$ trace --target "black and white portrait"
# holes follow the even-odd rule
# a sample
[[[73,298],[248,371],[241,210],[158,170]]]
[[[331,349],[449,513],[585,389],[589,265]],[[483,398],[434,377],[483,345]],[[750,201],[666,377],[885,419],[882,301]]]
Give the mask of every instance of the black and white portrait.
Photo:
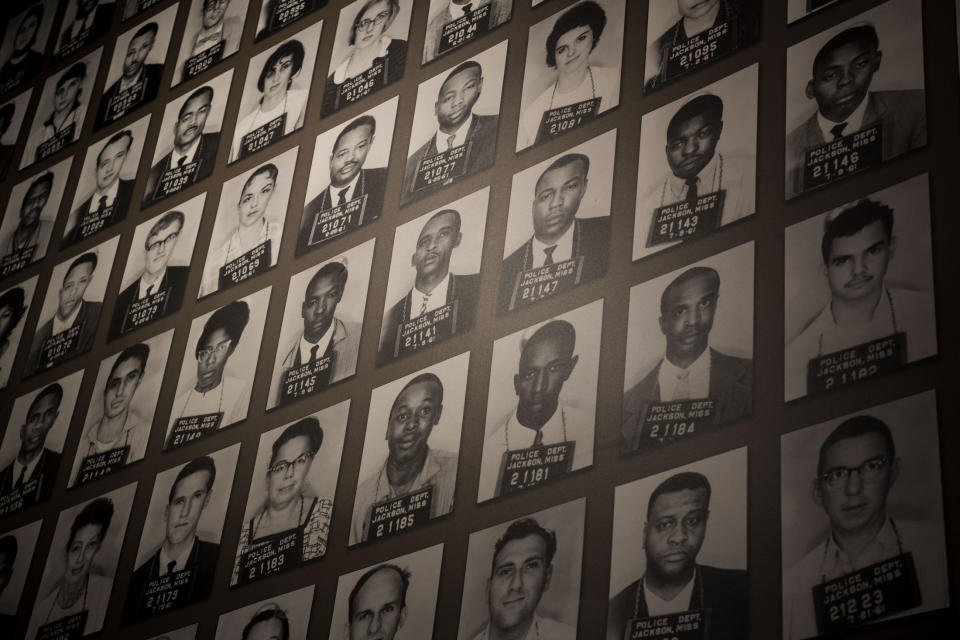
[[[112,340],[170,315],[179,310],[185,295],[196,239],[201,221],[206,194],[201,193],[178,207],[157,215],[136,227],[114,305],[108,333],[108,340]]]
[[[508,44],[504,41],[419,84],[401,195],[401,205],[426,196],[493,166],[506,56]]]
[[[261,435],[230,582],[231,586],[243,585],[287,571],[326,554],[345,434],[351,400],[347,400],[266,432]]]
[[[197,622],[189,626],[167,632],[151,638],[148,640],[195,640],[198,624]]]
[[[463,588],[458,640],[486,640],[494,638],[538,638],[556,640],[576,640],[579,611],[586,499],[581,498],[470,534]]]
[[[39,276],[34,276],[29,279],[0,292],[0,389],[5,388],[10,380],[14,363],[24,331],[25,319],[33,303]]]
[[[28,89],[0,106],[0,180],[5,179],[12,164],[15,151],[25,127],[25,118],[33,89]]]
[[[549,141],[593,121],[597,116],[619,105],[624,25],[625,0],[583,0],[530,27],[524,77],[516,151]]]
[[[500,269],[497,311],[499,315],[525,308],[606,275],[610,250],[611,208],[616,130],[612,130],[514,175],[507,221],[503,260]]]
[[[480,270],[490,188],[484,188],[396,228],[377,361],[380,366],[396,358],[412,354],[471,330],[475,323],[479,294]]]
[[[271,597],[221,615],[218,622],[215,640],[233,640],[237,638],[249,639],[306,640],[315,587],[311,584],[298,590]]]
[[[86,353],[92,348],[101,318],[104,298],[118,243],[118,235],[100,244],[55,266],[52,271],[39,317],[24,375],[26,377],[45,371],[61,363]]]
[[[593,459],[603,300],[596,301],[494,341],[478,495],[478,502],[527,490],[564,477],[569,473],[592,466]]]
[[[13,629],[17,619],[17,614],[41,529],[42,519],[10,531],[0,532],[0,620],[6,629]]]
[[[36,389],[17,398],[14,402],[0,448],[0,515],[7,516],[48,500],[51,494],[60,468],[64,442],[74,412],[83,372],[77,372]]]
[[[229,163],[236,162],[266,148],[304,126],[307,105],[323,23],[319,21],[279,44],[251,58],[249,64],[230,150]]]
[[[353,545],[396,535],[425,524],[430,520],[452,513],[464,413],[469,351],[374,389],[371,394],[365,438],[348,544]]]
[[[240,445],[235,444],[227,448],[191,459],[187,462],[157,474],[154,485],[123,610],[123,623],[127,624],[148,618],[204,600],[208,597],[213,585],[226,512],[228,507]]]
[[[745,639],[749,632],[748,516],[747,447],[743,447],[616,487],[611,552],[611,570],[606,640],[637,640],[644,638],[700,637],[721,640]]]
[[[317,136],[298,236],[297,254],[301,255],[333,239],[338,238],[379,219],[383,209],[388,170],[399,97],[395,97],[340,125]]]
[[[201,74],[237,52],[239,48],[250,0],[192,0],[190,5],[177,59],[173,74],[172,86],[174,87]]]
[[[260,9],[256,30],[255,43],[259,41],[324,7],[328,4],[328,0],[263,0]]]
[[[202,298],[227,289],[264,273],[277,264],[299,146],[293,148],[225,182],[223,186],[197,298]]]
[[[751,415],[753,406],[754,283],[755,251],[752,241],[630,288],[621,433],[621,453],[648,451],[665,444],[689,439],[703,432]]]
[[[30,621],[26,637],[35,640],[50,638],[85,638],[100,632],[104,625],[121,550],[137,485],[135,482],[61,511],[50,547]]]
[[[103,36],[109,31],[112,24],[116,7],[116,0],[67,0],[61,3],[65,8],[62,21],[59,26],[59,33],[53,55],[53,62],[59,61],[70,55]]]
[[[838,2],[840,0],[787,0],[787,22],[792,23],[823,8]]]
[[[783,639],[788,640],[849,633],[862,626],[950,606],[949,598],[935,392],[929,391],[851,413],[781,437],[781,489],[783,604]]]
[[[164,67],[177,13],[177,6],[173,5],[117,37],[111,62],[107,72],[105,88],[100,98],[98,110],[94,123],[94,130],[98,130],[156,99],[164,74]]]
[[[139,120],[120,130],[91,144],[87,149],[65,227],[61,247],[68,247],[125,220],[133,202],[133,191],[151,116],[147,114]]]
[[[95,87],[103,47],[95,50],[58,72],[47,77],[44,83],[19,165],[21,170],[58,152],[74,142],[79,138]]]
[[[13,275],[46,256],[53,229],[66,187],[73,160],[72,155],[51,167],[18,183],[10,190],[4,216],[0,224],[0,278]]]
[[[424,45],[421,60],[424,65],[462,45],[472,42],[510,20],[512,14],[513,0],[430,0]]]
[[[362,324],[364,319],[375,241],[371,239],[325,262],[316,264],[291,277],[286,301],[267,407],[285,406],[298,400],[314,396],[336,383],[353,377],[357,369]]]
[[[39,0],[25,7],[23,11],[8,19],[4,36],[0,45],[0,96],[34,79],[42,69],[48,41],[58,5],[57,0]]]
[[[402,78],[407,58],[409,28],[413,4],[412,0],[356,0],[340,10],[331,60],[324,87],[321,116],[328,116],[370,95]]]
[[[193,320],[190,330],[165,439],[164,449],[176,448],[246,419],[271,290],[267,287],[244,298],[235,300]]]
[[[211,174],[215,166],[222,133],[223,119],[233,75],[232,68],[205,84],[167,104],[161,123],[159,138],[155,148],[142,199],[142,208],[147,207],[181,191],[206,178]]]
[[[787,48],[786,91],[785,198],[790,199],[808,191],[875,167],[897,156],[926,145],[927,135],[922,22],[916,19],[921,10],[919,0],[892,0]]]
[[[167,0],[123,0],[122,21],[127,21],[148,10],[157,6]]]
[[[761,25],[761,2],[757,0],[650,0],[648,14],[646,60],[644,76],[644,92],[649,93],[678,79],[695,72],[721,58],[753,44],[760,39]]]
[[[120,470],[145,457],[174,333],[174,328],[139,343],[132,344],[102,361],[84,421],[80,439],[67,486],[72,487],[83,485]]]
[[[639,260],[666,248],[710,234],[733,222],[752,216],[756,211],[757,133],[758,99],[758,64],[754,64],[680,99],[644,115],[641,122],[641,135],[637,181],[637,202],[634,226],[633,260]]]
[[[898,369],[906,364],[937,354],[937,343],[933,279],[928,175],[924,174],[786,228],[785,232],[785,401],[808,395],[833,391]]]
[[[387,560],[381,563],[339,577],[329,637],[356,640],[375,638],[382,640],[412,640],[434,637],[434,628],[443,556],[443,543]]]

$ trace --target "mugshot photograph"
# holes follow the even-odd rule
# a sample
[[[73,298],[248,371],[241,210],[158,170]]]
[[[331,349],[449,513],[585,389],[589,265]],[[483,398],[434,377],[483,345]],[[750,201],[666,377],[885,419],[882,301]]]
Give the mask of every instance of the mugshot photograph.
[[[71,169],[73,158],[68,157],[55,165],[14,185],[9,194],[5,215],[0,223],[0,277],[6,277],[16,273],[45,257]]]
[[[263,0],[259,14],[254,42],[258,42],[278,31],[293,24],[297,21],[324,7],[328,4],[328,0]]]
[[[339,577],[330,630],[328,638],[395,640],[414,640],[434,637],[434,628],[443,555],[443,543],[390,559],[380,563]]]
[[[462,596],[458,640],[492,640],[498,638],[573,640],[577,639],[586,499],[581,498],[470,534]]]
[[[158,5],[166,0],[122,0],[123,8],[121,14],[122,21],[125,22],[148,10]]]
[[[300,255],[329,241],[338,238],[379,219],[382,212],[399,97],[394,97],[338,127],[317,136],[298,236],[297,254]]]
[[[323,23],[319,21],[282,43],[251,58],[241,99],[229,157],[230,163],[243,159],[279,141],[303,126]]]
[[[5,33],[0,47],[0,96],[30,81],[38,75],[42,68],[48,40],[57,9],[57,0],[42,0],[33,3],[7,21]]]
[[[504,41],[421,83],[418,89],[403,182],[401,205],[425,197],[492,166],[494,160],[506,56],[508,44]]]
[[[164,449],[176,448],[246,419],[271,291],[268,287],[243,298],[233,301],[193,320],[190,330],[165,439]]]
[[[548,141],[591,122],[599,115],[619,105],[625,0],[583,0],[532,26],[529,35],[516,152]]]
[[[37,640],[48,638],[87,638],[102,630],[104,623],[137,484],[134,482],[61,511],[53,535],[29,624],[26,638]]]
[[[14,629],[17,619],[17,614],[27,578],[33,560],[35,549],[41,531],[42,519],[10,531],[0,532],[0,621],[6,629]]]
[[[291,277],[283,316],[267,408],[282,406],[316,395],[336,383],[352,377],[356,374],[362,325],[364,317],[374,251],[374,238],[325,262],[314,265]]]
[[[66,6],[59,28],[59,34],[53,54],[53,62],[61,60],[103,36],[109,31],[113,21],[116,5],[115,0],[67,0],[61,4]]]
[[[79,139],[96,81],[102,50],[102,46],[59,72],[48,77],[44,83],[20,161],[19,169],[23,169],[58,152]]]
[[[424,65],[462,45],[472,42],[499,26],[509,21],[512,15],[513,0],[430,0],[428,17],[422,59]]]
[[[250,0],[192,0],[190,5],[177,59],[173,74],[172,86],[174,87],[201,74],[237,52],[239,48]]]
[[[321,116],[328,116],[354,103],[399,80],[403,75],[407,57],[407,41],[413,1],[408,0],[357,0],[341,10],[329,69],[324,89]]]
[[[123,624],[129,624],[204,600],[208,597],[212,587],[220,549],[220,542],[240,448],[240,443],[203,456],[157,474],[136,558],[136,568],[131,576],[123,611]]]
[[[150,640],[195,640],[198,626],[198,623],[191,624],[193,625],[166,632],[148,639]]]
[[[185,295],[195,243],[201,220],[206,194],[202,193],[174,209],[158,215],[136,227],[114,307],[107,338],[110,341],[172,314],[179,310]]]
[[[198,298],[202,298],[227,289],[264,273],[277,264],[299,146],[294,147],[279,155],[223,183],[215,222],[204,265]]]
[[[164,67],[177,13],[177,5],[172,5],[162,12],[117,37],[112,60],[107,72],[105,88],[100,98],[98,111],[94,123],[94,130],[98,130],[155,99],[163,78]]]
[[[33,90],[29,89],[0,106],[0,181],[6,177],[12,164],[17,145],[24,127],[25,117]]]
[[[83,485],[113,473],[145,457],[156,408],[173,339],[174,329],[169,330],[142,342],[130,345],[118,353],[102,361],[87,412],[67,488]]]
[[[644,92],[648,93],[696,71],[721,58],[758,42],[761,34],[761,2],[757,0],[651,0],[648,13],[646,61],[644,79]]]
[[[783,639],[796,640],[823,635],[835,636],[855,632],[856,628],[896,618],[944,608],[950,605],[939,453],[936,396],[933,390],[855,412],[781,436],[781,489],[783,604]]]
[[[24,331],[25,319],[30,308],[33,304],[36,287],[40,276],[35,276],[27,280],[0,292],[0,389],[5,388],[10,380],[15,360]]]
[[[133,201],[133,190],[150,120],[149,114],[117,132],[90,145],[84,160],[68,218],[65,225],[61,248],[69,247],[125,220]]]
[[[61,363],[86,353],[91,349],[101,320],[103,301],[120,236],[115,236],[79,255],[60,263],[53,268],[39,317],[24,375],[26,377],[45,371]]]
[[[315,586],[312,584],[297,590],[275,596],[220,615],[214,640],[251,640],[264,639],[287,640],[306,640]]]
[[[874,168],[891,159],[927,144],[926,97],[924,86],[923,35],[922,22],[915,19],[921,10],[919,0],[891,0],[787,49],[786,90],[785,198],[789,199],[856,173]]]
[[[6,516],[48,500],[52,492],[60,465],[63,446],[76,403],[83,374],[82,370],[18,397],[14,402],[0,448],[0,516]]]
[[[374,389],[371,395],[363,452],[348,544],[351,546],[396,535],[425,524],[430,520],[452,513],[453,508],[470,353],[467,352]]]
[[[838,2],[840,0],[787,0],[787,22],[792,23],[823,8]]]
[[[412,354],[471,330],[475,323],[479,293],[480,271],[489,197],[489,186],[397,227],[395,236],[377,359],[378,367],[396,358]]]
[[[629,308],[621,433],[621,454],[648,451],[667,444],[689,439],[705,431],[750,416],[753,408],[754,281],[755,249],[752,241],[631,288]]]
[[[743,447],[645,478],[617,486],[615,492],[611,558],[610,595],[606,632],[606,640],[639,640],[643,638],[666,638],[677,633],[714,640],[747,640],[750,625],[747,541],[748,522],[747,447]]]
[[[785,229],[785,376],[784,399],[788,401],[811,394],[829,392],[894,371],[908,364],[937,354],[937,337],[934,299],[928,174],[923,174],[794,225]]]
[[[637,200],[634,227],[633,260],[638,260],[670,247],[708,235],[735,221],[754,215],[756,207],[758,84],[758,64],[754,64],[679,100],[644,115],[641,122],[641,135],[637,181]]]
[[[267,432],[261,436],[230,581],[231,586],[244,585],[289,570],[326,554],[344,439],[350,406],[350,399]]]
[[[502,263],[500,267],[497,314],[501,315],[528,307],[606,275],[610,250],[612,185],[617,131],[612,130],[516,174],[513,178]]]

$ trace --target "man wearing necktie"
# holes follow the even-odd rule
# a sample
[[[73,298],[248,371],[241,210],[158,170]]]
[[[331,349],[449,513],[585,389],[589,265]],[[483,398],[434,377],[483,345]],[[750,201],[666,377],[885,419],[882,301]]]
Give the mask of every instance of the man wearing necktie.
[[[163,63],[146,63],[158,36],[159,26],[156,22],[149,22],[138,29],[128,43],[122,59],[121,76],[103,91],[94,126],[94,131],[99,129],[154,99],[160,87],[164,67]],[[162,46],[164,50],[169,41],[168,37]],[[117,49],[115,60],[121,50]]]
[[[512,14],[512,0],[432,0],[430,4],[430,16],[428,20],[422,57],[422,64],[426,64],[436,58],[439,54],[439,46],[444,26],[464,16],[468,16],[486,6],[490,6],[487,29],[483,30],[478,36],[508,21]]]
[[[870,91],[873,75],[880,69],[882,54],[876,29],[868,22],[841,31],[820,48],[813,61],[812,74],[805,91],[807,99],[816,101],[817,110],[786,137],[786,198],[790,199],[808,189],[805,158],[808,151],[859,132],[879,126],[881,138],[881,160],[885,161],[913,149],[925,146],[927,141],[924,90],[904,90]]]
[[[62,32],[54,59],[68,54],[100,36],[108,31],[112,23],[115,6],[115,2],[100,3],[96,0],[76,0],[74,18]],[[83,42],[79,40],[82,36]]]
[[[112,136],[98,152],[94,169],[95,187],[93,193],[71,212],[66,228],[63,243],[64,248],[89,237],[106,227],[124,220],[131,201],[135,180],[122,179],[121,175],[133,141],[133,134],[129,129],[125,129]]]
[[[43,388],[33,399],[30,404],[22,425],[17,429],[11,424],[7,433],[19,432],[20,445],[14,460],[0,472],[0,496],[6,496],[12,492],[29,488],[32,482],[37,482],[34,494],[24,497],[24,508],[46,500],[50,497],[60,462],[61,454],[45,446],[47,436],[59,417],[59,410],[63,395],[63,389],[57,382]]]

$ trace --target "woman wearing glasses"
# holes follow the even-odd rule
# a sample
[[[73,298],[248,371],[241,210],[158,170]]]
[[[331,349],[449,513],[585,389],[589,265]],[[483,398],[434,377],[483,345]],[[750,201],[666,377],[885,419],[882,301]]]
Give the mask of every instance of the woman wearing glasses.
[[[348,47],[343,58],[327,77],[321,110],[324,117],[400,79],[403,75],[407,52],[407,41],[386,34],[400,11],[399,0],[366,0],[354,18],[348,41]]]
[[[287,427],[273,443],[269,464],[265,470],[266,500],[243,525],[230,585],[243,584],[264,576],[271,575],[325,554],[333,500],[316,496],[307,478],[323,440],[323,432],[316,417],[307,417]]]

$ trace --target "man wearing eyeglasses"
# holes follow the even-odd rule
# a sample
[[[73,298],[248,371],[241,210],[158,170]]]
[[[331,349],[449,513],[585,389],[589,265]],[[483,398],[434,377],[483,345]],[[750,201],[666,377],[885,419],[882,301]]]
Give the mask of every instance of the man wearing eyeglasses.
[[[185,218],[182,212],[174,210],[163,215],[151,228],[144,243],[143,269],[140,275],[118,295],[108,336],[111,340],[177,311],[180,307],[186,289],[190,266],[170,265]]]
[[[196,29],[185,34],[181,51],[188,56],[183,64],[181,81],[185,81],[195,77],[221,60],[235,53],[239,48],[244,22],[242,16],[233,15],[227,16],[231,0],[194,0],[191,11],[195,11],[199,7],[200,21]],[[191,20],[189,24],[197,24]]]
[[[22,497],[22,506],[8,511],[2,511],[5,515],[47,500],[51,494],[60,462],[61,454],[46,446],[46,437],[58,419],[60,406],[63,398],[63,390],[60,384],[54,383],[43,388],[31,401],[24,422],[18,429],[20,444],[16,456],[0,473],[0,505],[8,506]],[[16,428],[11,424],[10,429]]]
[[[847,616],[870,622],[887,615],[904,615],[922,604],[928,609],[934,601],[949,602],[943,559],[935,555],[937,535],[930,525],[890,514],[887,503],[890,492],[900,476],[901,466],[890,429],[887,424],[875,416],[864,414],[844,420],[829,434],[820,447],[816,473],[812,483],[812,499],[828,518],[829,533],[784,575],[784,639],[797,640],[838,631],[852,626]],[[875,580],[877,575],[887,576],[883,589],[857,591],[857,586]],[[842,603],[847,610],[840,616],[835,609]],[[847,600],[849,592],[855,596],[852,610]],[[789,531],[796,523],[784,522],[784,530]],[[882,607],[883,613],[877,615],[874,610]]]
[[[121,176],[134,139],[132,132],[127,128],[110,137],[97,154],[94,169],[94,191],[71,212],[64,235],[63,246],[67,246],[88,238],[107,227],[124,220],[132,199],[134,179],[123,179]]]

